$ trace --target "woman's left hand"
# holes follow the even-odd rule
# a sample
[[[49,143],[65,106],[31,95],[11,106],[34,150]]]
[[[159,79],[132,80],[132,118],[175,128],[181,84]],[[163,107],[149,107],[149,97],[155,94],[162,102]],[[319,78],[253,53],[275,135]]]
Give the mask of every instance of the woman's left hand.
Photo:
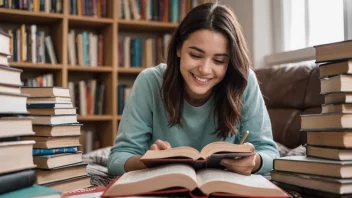
[[[222,159],[221,161],[221,165],[225,166],[227,170],[244,175],[251,175],[251,173],[257,171],[261,165],[261,158],[259,154],[257,153],[254,154],[256,155],[251,155],[251,156],[239,159]],[[250,143],[245,143],[243,144],[247,144],[253,147],[254,149],[254,146]]]

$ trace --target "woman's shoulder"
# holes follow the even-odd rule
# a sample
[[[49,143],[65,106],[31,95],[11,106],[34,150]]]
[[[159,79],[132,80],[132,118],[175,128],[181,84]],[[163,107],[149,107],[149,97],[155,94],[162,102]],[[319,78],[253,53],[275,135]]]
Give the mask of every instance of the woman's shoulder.
[[[166,64],[162,63],[161,63],[158,65],[153,67],[149,67],[143,70],[140,74],[140,76],[143,76],[145,78],[149,78],[147,79],[152,78],[150,79],[155,78],[162,78],[163,76],[163,74],[166,68]]]
[[[136,83],[139,84],[151,86],[156,87],[160,87],[162,83],[163,75],[164,72],[166,68],[166,64],[161,63],[161,64],[158,65],[153,67],[149,67],[143,70],[138,76],[136,80]]]

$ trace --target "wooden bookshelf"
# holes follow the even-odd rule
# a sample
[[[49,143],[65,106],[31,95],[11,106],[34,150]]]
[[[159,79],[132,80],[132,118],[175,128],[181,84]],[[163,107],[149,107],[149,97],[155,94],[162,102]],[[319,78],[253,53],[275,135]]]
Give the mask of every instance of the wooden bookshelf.
[[[108,18],[102,18],[87,16],[78,16],[70,15],[69,6],[70,0],[63,0],[63,14],[53,13],[34,12],[23,10],[17,10],[0,8],[0,23],[21,25],[22,24],[30,25],[34,24],[49,27],[49,33],[52,39],[58,64],[39,64],[16,62],[11,63],[12,67],[23,69],[24,73],[31,72],[54,72],[54,86],[68,87],[68,83],[71,79],[84,80],[88,76],[92,76],[101,81],[106,85],[105,90],[104,110],[103,115],[94,115],[78,116],[79,122],[83,124],[84,128],[89,127],[95,128],[102,147],[113,145],[117,132],[118,126],[121,116],[117,114],[117,86],[120,78],[130,78],[134,80],[136,76],[146,68],[122,68],[118,67],[118,41],[119,33],[124,31],[140,33],[157,34],[171,32],[177,27],[177,24],[171,23],[148,21],[142,21],[124,20],[118,19],[117,8],[117,1],[113,0],[107,0]],[[71,29],[87,29],[102,33],[104,37],[104,66],[92,67],[81,66],[75,65],[76,66],[69,65],[68,56],[68,34]]]
[[[138,74],[146,68],[126,68],[120,67],[122,68],[118,68],[117,71],[119,74]]]
[[[90,67],[82,66],[67,66],[68,70],[71,71],[78,71],[95,72],[113,72],[113,67],[109,66]]]
[[[145,21],[139,20],[141,21],[133,20],[119,20],[118,23],[119,29],[125,31],[140,31],[153,32],[158,31],[158,32],[162,31],[167,32],[173,31],[177,26],[179,24],[173,23],[153,21]]]
[[[61,64],[47,64],[49,63],[43,64],[36,64],[24,62],[12,62],[11,61],[10,66],[15,67],[22,69],[37,69],[54,70],[58,70],[63,69],[63,65]]]

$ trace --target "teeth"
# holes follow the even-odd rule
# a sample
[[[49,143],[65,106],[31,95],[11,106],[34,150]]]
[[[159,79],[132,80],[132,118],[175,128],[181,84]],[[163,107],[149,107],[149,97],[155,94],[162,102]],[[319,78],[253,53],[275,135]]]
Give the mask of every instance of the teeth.
[[[194,77],[198,80],[202,82],[206,82],[210,80],[211,79],[206,79],[200,78],[194,75]]]

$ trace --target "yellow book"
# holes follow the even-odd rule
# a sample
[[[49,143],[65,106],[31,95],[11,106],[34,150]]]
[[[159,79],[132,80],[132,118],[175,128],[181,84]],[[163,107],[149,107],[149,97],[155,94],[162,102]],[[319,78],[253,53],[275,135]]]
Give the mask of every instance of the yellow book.
[[[23,61],[23,62],[27,60],[27,41],[26,28],[25,24],[22,24],[21,27],[21,61]]]
[[[97,8],[97,16],[100,17],[101,17],[101,0],[98,0],[97,3],[96,10]]]
[[[82,2],[81,1],[83,0],[77,0],[77,13],[80,17],[82,14]]]
[[[12,0],[8,0],[8,4],[10,6],[8,6],[10,10],[12,7]]]

